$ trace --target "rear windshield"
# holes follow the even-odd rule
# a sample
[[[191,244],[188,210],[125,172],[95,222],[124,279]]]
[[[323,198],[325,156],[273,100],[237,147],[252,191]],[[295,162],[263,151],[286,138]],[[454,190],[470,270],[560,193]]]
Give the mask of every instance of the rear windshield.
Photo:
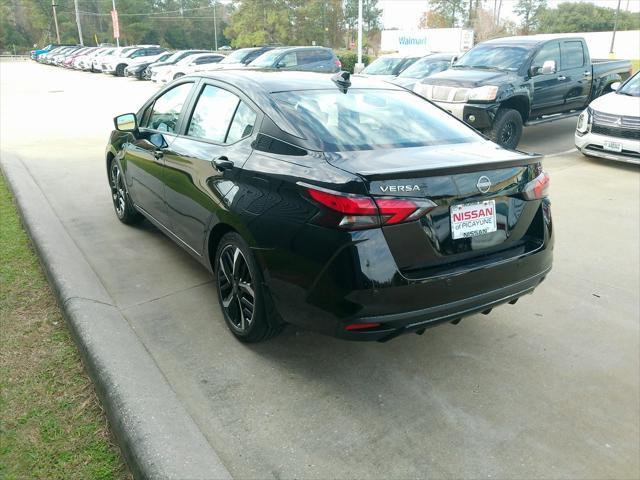
[[[482,139],[473,130],[425,100],[409,92],[377,89],[349,89],[345,95],[336,89],[283,92],[272,94],[286,119],[299,128],[301,132],[307,139],[317,142],[319,150],[329,151],[362,150],[385,148],[401,148],[474,142]]]
[[[267,51],[255,59],[249,64],[253,67],[267,68],[272,67],[275,61],[283,51],[277,49],[275,50]]]
[[[240,49],[230,54],[219,63],[227,64],[240,63],[244,60],[246,56],[256,50],[254,49]]]
[[[390,75],[394,74],[395,69],[405,60],[404,58],[392,57],[381,57],[376,60],[366,67],[362,72],[363,74],[376,75]]]
[[[435,58],[425,57],[415,62],[399,74],[399,77],[420,79],[428,76],[434,73],[441,71],[447,67],[448,67],[449,61],[444,58]]]

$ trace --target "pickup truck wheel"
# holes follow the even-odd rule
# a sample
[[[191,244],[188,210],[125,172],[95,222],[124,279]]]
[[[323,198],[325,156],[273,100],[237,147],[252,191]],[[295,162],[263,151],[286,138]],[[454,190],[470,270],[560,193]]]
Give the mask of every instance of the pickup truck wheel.
[[[523,126],[522,118],[519,112],[513,109],[504,108],[499,110],[494,120],[493,125],[489,132],[489,137],[496,143],[503,147],[510,149],[516,149],[522,134]]]

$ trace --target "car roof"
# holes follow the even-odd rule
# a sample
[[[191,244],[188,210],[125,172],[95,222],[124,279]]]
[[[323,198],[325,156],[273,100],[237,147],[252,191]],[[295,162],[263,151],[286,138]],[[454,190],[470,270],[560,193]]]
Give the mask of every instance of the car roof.
[[[422,57],[421,58],[421,59],[428,58],[426,59],[439,60],[449,60],[453,58],[455,56],[460,54],[450,53],[432,53],[434,54],[429,54]]]
[[[423,55],[415,54],[404,54],[397,52],[393,53],[392,53],[381,55],[377,58],[421,58],[422,56]]]
[[[188,56],[188,58],[192,60],[204,57],[213,56],[218,56],[224,58],[225,56],[226,55],[222,54],[211,51],[212,52],[206,52],[196,53]]]
[[[301,90],[338,89],[332,78],[335,74],[311,72],[292,71],[290,72],[264,69],[249,70],[245,69],[234,70],[221,70],[201,72],[192,76],[214,79],[237,86],[240,90],[248,92],[259,92],[263,94]],[[351,88],[373,88],[393,90],[405,90],[392,84],[360,75],[351,75]]]
[[[538,35],[505,37],[489,40],[481,43],[481,44],[502,45],[518,44],[524,46],[531,47],[550,40],[585,40],[581,37],[576,37],[548,34],[536,34]]]
[[[269,51],[278,51],[280,52],[290,50],[309,50],[316,49],[331,50],[330,48],[321,46],[276,46],[278,47],[274,47]]]

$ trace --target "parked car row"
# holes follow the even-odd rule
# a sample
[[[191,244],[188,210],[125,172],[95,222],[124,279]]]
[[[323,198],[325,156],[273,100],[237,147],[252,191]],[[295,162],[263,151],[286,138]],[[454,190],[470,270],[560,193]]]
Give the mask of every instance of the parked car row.
[[[88,71],[135,78],[142,80],[151,80],[158,83],[166,83],[187,74],[201,71],[246,68],[307,71],[333,73],[340,71],[341,62],[330,48],[312,46],[304,47],[265,46],[239,49],[227,55],[212,51],[199,49],[168,51],[158,45],[141,45],[122,47],[105,46],[97,47],[85,47],[77,45],[66,45],[43,49],[32,52],[32,58],[41,63]]]

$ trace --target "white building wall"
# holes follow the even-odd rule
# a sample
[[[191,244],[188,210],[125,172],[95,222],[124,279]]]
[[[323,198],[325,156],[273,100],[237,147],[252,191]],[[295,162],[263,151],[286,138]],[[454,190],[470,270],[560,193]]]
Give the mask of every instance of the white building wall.
[[[438,29],[389,30],[383,30],[381,37],[381,51],[386,52],[398,52],[406,54],[424,54],[432,52],[454,52],[465,51],[473,46],[473,30],[458,28],[440,28]]]

